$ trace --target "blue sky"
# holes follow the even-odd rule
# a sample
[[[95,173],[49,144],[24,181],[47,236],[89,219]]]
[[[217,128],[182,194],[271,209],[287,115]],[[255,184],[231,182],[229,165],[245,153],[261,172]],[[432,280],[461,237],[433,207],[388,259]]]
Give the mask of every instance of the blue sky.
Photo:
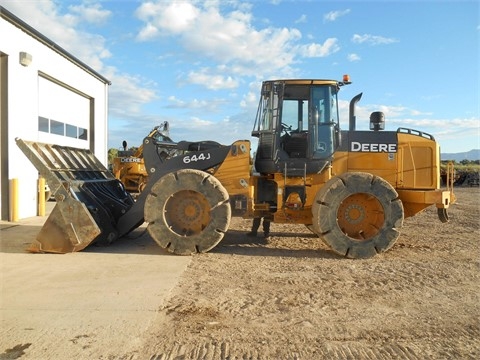
[[[348,122],[348,101],[358,93],[364,92],[357,111],[357,129],[367,129],[371,111],[385,111],[387,131],[407,127],[431,133],[440,142],[442,152],[461,152],[480,147],[480,68],[480,1],[352,1],[222,0],[200,1],[191,0],[103,1],[0,0],[0,4],[112,81],[109,91],[109,147],[119,148],[124,138],[132,146],[138,146],[150,129],[166,120],[170,122],[171,136],[174,140],[213,140],[227,145],[237,139],[250,139],[262,80],[282,78],[320,78],[341,79],[343,74],[349,74],[353,83],[340,91],[341,125],[346,130]]]

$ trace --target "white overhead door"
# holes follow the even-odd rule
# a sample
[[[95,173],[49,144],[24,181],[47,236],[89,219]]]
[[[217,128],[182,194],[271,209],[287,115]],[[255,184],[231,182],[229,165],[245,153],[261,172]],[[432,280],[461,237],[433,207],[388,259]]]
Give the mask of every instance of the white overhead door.
[[[38,124],[40,132],[46,133],[71,139],[76,139],[85,141],[82,147],[88,147],[88,138],[90,119],[90,100],[74,90],[39,75],[38,80],[38,112],[39,120]],[[57,143],[65,143],[65,139],[57,138]]]

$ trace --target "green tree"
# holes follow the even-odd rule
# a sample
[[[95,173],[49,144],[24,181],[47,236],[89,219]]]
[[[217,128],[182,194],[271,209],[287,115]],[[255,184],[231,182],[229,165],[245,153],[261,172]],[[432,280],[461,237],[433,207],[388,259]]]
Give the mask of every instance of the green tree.
[[[108,151],[108,162],[109,164],[113,164],[113,162],[114,158],[118,156],[118,149],[112,148],[111,147]]]

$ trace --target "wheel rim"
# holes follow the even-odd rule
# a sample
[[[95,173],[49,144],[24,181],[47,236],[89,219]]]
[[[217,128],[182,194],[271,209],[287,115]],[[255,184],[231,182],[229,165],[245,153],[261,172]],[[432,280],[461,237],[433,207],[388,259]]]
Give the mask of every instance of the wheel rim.
[[[349,196],[342,201],[337,212],[337,219],[338,225],[345,235],[353,239],[360,241],[366,241],[377,235],[385,222],[385,215],[383,207],[380,201],[374,195],[363,193],[356,193]]]
[[[208,200],[201,193],[190,190],[182,190],[172,195],[167,201],[165,205],[165,221],[168,227],[174,232],[183,236],[192,236],[200,233],[206,228],[210,221],[210,206]]]

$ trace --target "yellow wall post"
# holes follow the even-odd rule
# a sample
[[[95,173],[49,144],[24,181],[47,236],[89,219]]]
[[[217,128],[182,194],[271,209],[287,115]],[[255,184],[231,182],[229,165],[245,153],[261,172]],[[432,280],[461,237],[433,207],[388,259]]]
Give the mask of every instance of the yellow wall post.
[[[16,179],[10,179],[10,200],[9,204],[10,206],[9,217],[9,221],[14,222],[18,222],[19,218],[18,199],[18,179],[14,178]]]
[[[46,195],[45,190],[45,178],[44,178],[40,176],[38,180],[38,216],[45,216],[46,198],[45,200]]]

